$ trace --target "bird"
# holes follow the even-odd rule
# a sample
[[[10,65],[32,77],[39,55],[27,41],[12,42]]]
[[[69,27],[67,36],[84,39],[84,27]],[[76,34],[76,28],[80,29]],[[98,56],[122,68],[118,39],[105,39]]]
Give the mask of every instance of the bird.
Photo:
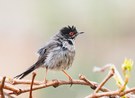
[[[29,74],[36,69],[40,68],[41,67],[45,68],[46,69],[45,74],[44,80],[45,84],[47,81],[46,77],[47,77],[48,70],[62,71],[66,76],[69,80],[70,81],[72,81],[72,77],[64,70],[66,70],[70,68],[74,60],[75,56],[75,40],[77,36],[85,32],[78,32],[75,26],[66,26],[59,30],[59,32],[57,33],[52,37],[51,38],[43,47],[39,49],[37,53],[39,54],[38,60],[31,66],[25,71],[18,75],[13,78],[17,79],[21,79],[28,75]]]

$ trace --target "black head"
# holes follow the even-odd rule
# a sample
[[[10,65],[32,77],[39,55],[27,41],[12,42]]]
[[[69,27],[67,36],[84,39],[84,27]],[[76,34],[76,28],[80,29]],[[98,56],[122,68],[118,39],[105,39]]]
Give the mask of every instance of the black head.
[[[61,35],[67,39],[73,39],[78,35],[83,33],[84,32],[79,32],[75,29],[77,28],[73,26],[72,27],[70,26],[66,26],[68,27],[63,27],[60,31]]]

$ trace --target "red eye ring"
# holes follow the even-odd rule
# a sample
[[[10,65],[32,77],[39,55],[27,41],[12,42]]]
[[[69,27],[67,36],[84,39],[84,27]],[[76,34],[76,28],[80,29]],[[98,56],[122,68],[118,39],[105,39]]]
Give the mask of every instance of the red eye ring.
[[[69,35],[72,36],[74,35],[74,32],[69,32]]]

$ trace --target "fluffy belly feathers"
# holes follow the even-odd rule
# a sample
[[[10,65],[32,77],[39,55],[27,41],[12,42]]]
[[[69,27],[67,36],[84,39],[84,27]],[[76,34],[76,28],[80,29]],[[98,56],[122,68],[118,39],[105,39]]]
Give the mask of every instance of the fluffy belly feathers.
[[[74,59],[75,53],[75,51],[71,51],[67,49],[63,48],[59,49],[57,49],[50,53],[47,57],[47,58],[44,63],[44,66],[48,68],[48,69],[57,70],[64,70],[69,68],[72,64]]]

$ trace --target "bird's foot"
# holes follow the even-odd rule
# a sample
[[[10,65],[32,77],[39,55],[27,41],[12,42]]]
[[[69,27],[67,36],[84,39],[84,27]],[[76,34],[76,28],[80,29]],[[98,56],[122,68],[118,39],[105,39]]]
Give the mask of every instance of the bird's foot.
[[[71,84],[70,87],[72,86],[73,82],[73,80],[71,76],[69,75],[67,75],[69,74],[65,72],[67,71],[62,70],[62,71],[66,76],[69,80]]]
[[[48,79],[47,81],[46,79],[42,81],[43,82],[41,83],[46,85],[48,81]]]
[[[49,81],[45,79],[44,82],[45,84]]]
[[[70,77],[68,77],[71,84],[70,87],[71,87],[73,83],[73,79]]]

